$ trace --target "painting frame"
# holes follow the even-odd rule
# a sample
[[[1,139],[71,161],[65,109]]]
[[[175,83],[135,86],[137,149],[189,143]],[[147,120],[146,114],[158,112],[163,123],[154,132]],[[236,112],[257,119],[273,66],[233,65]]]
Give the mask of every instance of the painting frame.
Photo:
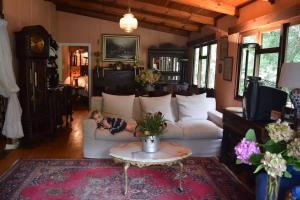
[[[109,34],[103,34],[102,37],[102,55],[103,53],[102,60],[105,62],[115,62],[119,61],[124,62],[134,62],[139,56],[139,49],[140,39],[139,35],[129,35]],[[127,49],[126,55],[123,50],[122,54],[119,53],[121,52],[116,52],[112,49],[118,48],[118,44],[119,45],[121,50],[121,48],[120,44],[122,43],[122,47],[124,50],[124,45]]]
[[[226,36],[222,37],[219,40],[219,46],[220,52],[219,50],[220,59],[223,60],[227,57],[228,57],[228,37]]]
[[[226,57],[225,59],[224,57],[223,70],[223,79],[227,81],[232,81],[232,77],[233,61],[233,57]]]

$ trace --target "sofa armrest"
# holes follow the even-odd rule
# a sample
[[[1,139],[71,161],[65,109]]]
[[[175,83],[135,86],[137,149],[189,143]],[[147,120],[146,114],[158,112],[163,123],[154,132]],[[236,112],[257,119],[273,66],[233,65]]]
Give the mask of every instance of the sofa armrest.
[[[223,128],[223,115],[222,113],[215,110],[213,111],[208,111],[208,120],[212,121],[214,123],[218,126],[222,128]]]
[[[90,139],[94,140],[95,138],[95,132],[97,128],[97,124],[95,120],[91,119],[87,119],[83,121],[83,138]]]

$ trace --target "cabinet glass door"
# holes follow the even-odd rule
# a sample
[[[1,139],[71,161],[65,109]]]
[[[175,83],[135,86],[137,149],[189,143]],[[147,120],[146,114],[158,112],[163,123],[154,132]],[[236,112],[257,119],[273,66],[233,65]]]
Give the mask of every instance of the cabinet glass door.
[[[169,57],[165,56],[167,57],[153,57],[151,63],[152,68],[161,72],[161,82],[176,82],[180,81],[181,77],[181,68],[180,59],[177,57]]]

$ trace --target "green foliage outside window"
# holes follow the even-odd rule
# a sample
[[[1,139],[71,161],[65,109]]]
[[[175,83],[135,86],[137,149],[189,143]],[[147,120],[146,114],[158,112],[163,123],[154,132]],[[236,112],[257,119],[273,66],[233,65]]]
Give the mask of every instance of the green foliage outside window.
[[[270,48],[279,47],[280,39],[280,29],[275,29],[277,30],[273,30],[268,32],[263,32],[262,35],[262,47],[263,49],[268,48]]]
[[[290,63],[291,62],[295,63],[300,62],[300,24],[297,25],[291,26],[290,26],[288,30],[287,48],[286,55],[286,62]]]
[[[214,88],[215,84],[215,79],[216,63],[217,57],[216,59],[217,53],[217,45],[218,44],[214,43],[213,44],[207,45],[200,47],[195,48],[194,65],[193,80],[193,84],[195,85],[199,85],[197,86],[203,88],[207,87],[210,88]]]
[[[269,53],[265,54],[261,54],[260,56],[259,75],[266,84],[273,87],[276,87],[277,74],[278,64],[278,59],[279,54],[277,53]]]
[[[199,58],[200,48],[196,48],[195,50],[194,63],[194,68],[193,79],[193,83],[194,85],[198,85],[198,81],[199,65]]]

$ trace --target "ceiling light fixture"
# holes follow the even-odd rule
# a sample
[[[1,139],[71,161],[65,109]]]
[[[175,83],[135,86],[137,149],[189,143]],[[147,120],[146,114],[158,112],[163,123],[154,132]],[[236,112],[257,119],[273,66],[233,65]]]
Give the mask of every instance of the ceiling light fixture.
[[[137,29],[138,25],[138,21],[137,20],[131,12],[130,8],[129,6],[128,13],[124,14],[123,16],[120,20],[119,24],[121,29],[123,29],[126,33],[130,33],[136,29]]]

